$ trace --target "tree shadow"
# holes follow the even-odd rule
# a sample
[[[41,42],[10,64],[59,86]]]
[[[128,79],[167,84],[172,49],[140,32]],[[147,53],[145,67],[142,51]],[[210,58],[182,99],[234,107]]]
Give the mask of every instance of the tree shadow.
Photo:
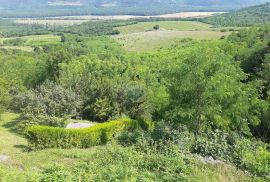
[[[22,149],[26,149],[28,147],[25,145],[14,145],[15,148]]]
[[[30,147],[26,145],[15,145],[12,147],[16,148],[21,149],[22,152],[27,152],[31,151]]]
[[[21,136],[23,136],[23,130],[19,125],[23,120],[24,119],[20,116],[16,117],[16,118],[9,121],[2,125],[2,126],[6,128],[11,132]]]

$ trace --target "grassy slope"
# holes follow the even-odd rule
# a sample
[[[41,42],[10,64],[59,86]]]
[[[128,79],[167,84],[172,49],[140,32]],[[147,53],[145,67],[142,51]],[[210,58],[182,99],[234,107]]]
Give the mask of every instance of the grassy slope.
[[[176,30],[180,31],[197,30],[209,30],[211,27],[211,25],[204,23],[192,21],[160,21],[156,22],[142,22],[137,24],[126,26],[116,28],[122,33],[120,34],[125,34],[141,32],[145,31],[152,30],[155,25],[159,25],[161,30]]]
[[[19,50],[29,52],[33,52],[34,48],[29,46],[0,46],[0,49],[8,49]]]
[[[207,40],[218,39],[221,37],[225,35],[225,36],[229,34],[228,32],[210,31],[206,30],[196,31],[176,31],[164,30],[160,30],[158,31],[153,31],[143,32],[128,34],[113,36],[113,38],[119,42],[126,50],[133,51],[146,52],[154,50],[161,48],[167,47],[177,42],[180,42],[181,39],[187,38],[191,38],[197,40]]]
[[[55,149],[32,152],[26,152],[24,150],[28,142],[22,137],[15,134],[10,131],[10,127],[17,122],[18,114],[6,113],[2,115],[2,119],[0,122],[0,155],[7,155],[10,157],[8,161],[3,162],[0,161],[0,182],[2,180],[6,182],[13,181],[11,182],[21,181],[19,182],[29,181],[30,177],[32,181],[38,181],[38,177],[41,171],[44,167],[53,165],[54,164],[59,164],[64,165],[67,169],[72,168],[73,165],[79,162],[91,161],[91,164],[95,166],[98,170],[105,161],[100,159],[100,158],[103,153],[107,153],[106,158],[108,162],[113,163],[101,170],[103,175],[104,170],[108,170],[112,167],[121,169],[121,161],[114,159],[113,155],[117,155],[112,153],[112,157],[107,151],[114,151],[113,147],[107,146],[102,146],[89,149],[75,149],[65,150]],[[242,172],[229,165],[219,164],[211,165],[213,164],[205,164],[196,159],[188,180],[193,181],[203,182],[207,181],[212,182],[242,182],[252,181],[251,178]],[[4,174],[1,173],[1,169],[5,170]],[[189,156],[194,159],[194,156]],[[114,160],[118,161],[113,162]]]
[[[19,38],[26,40],[26,43],[24,44],[31,46],[33,45],[48,44],[59,42],[60,42],[60,36],[48,34],[46,35],[35,35],[19,37],[4,38],[0,38],[0,44],[2,44],[4,40],[8,40],[12,39]]]
[[[0,39],[0,48],[7,49],[18,49],[23,51],[32,52],[34,46],[40,46],[56,44],[60,43],[60,36],[48,34],[46,35],[35,35],[19,37],[1,38]],[[19,46],[1,45],[2,43],[3,45],[3,41],[13,39],[17,39],[15,38],[20,38],[25,40],[26,41],[23,46]]]
[[[116,28],[120,31],[120,35],[111,36],[116,40],[127,50],[132,51],[144,52],[148,52],[153,50],[157,50],[161,48],[168,47],[175,43],[179,43],[181,39],[187,38],[191,38],[197,40],[206,40],[219,39],[220,37],[229,35],[229,32],[220,32],[221,28],[216,28],[212,27],[212,25],[194,21],[158,21],[154,22],[142,22],[137,24],[120,27]],[[158,25],[160,26],[160,30],[156,31],[153,30],[153,26]]]
[[[255,6],[247,8],[237,11],[230,13],[223,14],[205,18],[201,20],[203,21],[214,25],[225,26],[249,26],[260,25],[264,24],[269,23],[270,19],[270,3],[267,3],[267,4]]]

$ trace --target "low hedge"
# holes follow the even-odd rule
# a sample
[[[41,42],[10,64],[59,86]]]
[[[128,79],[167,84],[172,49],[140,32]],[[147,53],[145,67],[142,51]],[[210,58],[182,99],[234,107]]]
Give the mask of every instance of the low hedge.
[[[127,119],[119,119],[121,120],[116,120],[96,125],[89,128],[81,129],[69,129],[53,127],[43,126],[33,126],[29,127],[26,131],[26,137],[29,143],[29,147],[32,149],[61,148],[65,149],[70,148],[88,148],[94,146],[105,144],[109,141],[113,139],[114,136],[122,132],[130,129],[134,129],[138,125],[135,120]]]

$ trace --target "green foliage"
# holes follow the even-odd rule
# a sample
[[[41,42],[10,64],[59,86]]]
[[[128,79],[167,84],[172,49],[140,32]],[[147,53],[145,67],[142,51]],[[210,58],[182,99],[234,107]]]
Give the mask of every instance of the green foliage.
[[[179,0],[169,1],[171,0],[166,0],[158,2],[150,0],[108,0],[104,1],[92,0],[88,0],[80,1],[80,5],[75,1],[55,1],[51,2],[46,0],[30,0],[25,3],[21,3],[17,0],[13,0],[11,1],[3,1],[1,5],[2,9],[0,13],[0,17],[16,18],[20,17],[21,18],[46,17],[69,16],[74,16],[89,15],[89,12],[94,15],[154,15],[166,14],[174,12],[201,12],[199,11],[208,12],[221,12],[233,10],[244,7],[258,4],[268,2],[267,0],[234,0],[232,1],[220,0],[216,3],[210,0],[204,0],[203,2],[200,0],[191,0],[187,1]],[[67,5],[73,3],[75,5]]]
[[[215,131],[211,131],[206,134],[201,135],[192,147],[192,152],[197,153],[203,156],[211,156],[215,158],[216,159],[221,159],[228,162],[236,162],[234,156],[234,149],[235,145],[237,145],[235,140],[234,135],[230,134],[217,130]]]
[[[5,45],[20,46],[22,46],[25,42],[26,41],[20,38],[15,38],[17,39],[12,39],[4,40],[3,43]]]
[[[216,159],[220,159],[224,161],[232,163],[241,168],[247,170],[253,174],[267,179],[269,178],[270,161],[269,160],[270,154],[267,148],[268,145],[258,141],[254,140],[249,140],[242,137],[235,133],[227,133],[217,130],[215,131],[206,133],[199,137],[197,141],[193,144],[192,148],[192,152],[199,154],[203,156],[211,156]]]
[[[66,169],[62,166],[58,165],[53,165],[55,166],[50,166],[44,169],[42,172],[40,179],[41,182],[66,182],[66,181],[70,175]]]
[[[128,25],[136,23],[136,21],[130,20],[126,21],[116,20],[108,20],[104,21],[91,21],[84,23],[83,24],[59,29],[62,32],[75,34],[84,35],[100,36],[101,35],[116,35],[120,33],[120,31],[116,29],[113,29],[116,27]]]
[[[244,155],[243,164],[245,167],[247,169],[256,175],[264,177],[269,180],[270,178],[270,153],[264,145],[263,147],[259,147],[253,151],[247,151]]]
[[[27,133],[26,136],[32,149],[58,148],[87,148],[98,145],[106,144],[107,142],[112,140],[115,135],[117,135],[126,130],[132,129],[136,123],[136,121],[129,119],[121,119],[117,120],[95,125],[89,128],[83,129],[70,129],[58,128],[43,126],[33,126],[27,129]]]
[[[220,49],[211,45],[206,46],[205,44],[202,46],[193,47],[182,52],[176,58],[181,58],[177,62],[174,67],[169,67],[167,72],[170,95],[171,99],[166,116],[175,122],[184,123],[189,126],[197,135],[203,130],[209,127],[215,127],[230,130],[236,130],[239,132],[249,133],[248,125],[251,124],[257,125],[260,121],[258,115],[264,111],[264,107],[267,107],[266,103],[258,98],[257,90],[253,86],[242,82],[246,77],[239,66],[233,61],[232,57],[227,55]]]
[[[158,25],[156,25],[152,28],[155,30],[159,30],[160,26]]]
[[[243,9],[233,12],[214,16],[203,19],[203,23],[204,22],[211,24],[222,26],[247,26],[260,25],[268,23],[270,19],[269,20],[269,16],[270,2],[266,4],[260,5],[247,8]]]
[[[36,116],[40,116],[40,115],[52,117],[76,116],[77,112],[81,105],[81,101],[78,95],[77,95],[70,89],[64,88],[51,82],[46,82],[46,83],[37,88],[33,90],[30,90],[26,92],[19,93],[13,97],[13,109],[26,114]]]

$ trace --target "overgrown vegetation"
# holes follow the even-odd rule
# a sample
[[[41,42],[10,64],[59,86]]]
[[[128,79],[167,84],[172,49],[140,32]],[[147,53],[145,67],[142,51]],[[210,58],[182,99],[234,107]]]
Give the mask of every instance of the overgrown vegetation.
[[[269,62],[270,58],[269,35],[270,27],[266,25],[237,31],[231,31],[230,35],[219,40],[194,40],[187,38],[171,46],[156,51],[141,53],[126,52],[119,44],[106,35],[116,34],[117,27],[137,23],[137,21],[105,21],[87,23],[77,26],[68,27],[46,28],[50,35],[57,38],[43,44],[30,42],[28,37],[9,37],[6,33],[3,43],[16,47],[27,44],[35,47],[33,52],[0,49],[0,113],[5,113],[0,124],[0,136],[5,139],[0,142],[0,155],[4,155],[0,165],[0,181],[157,181],[270,181],[270,160],[269,143],[270,139],[269,106]],[[66,123],[71,120],[77,122],[81,120],[95,121],[95,126],[83,129],[66,129]],[[15,117],[7,112],[17,113]],[[221,173],[227,171],[230,177]],[[15,138],[8,142],[4,142],[9,138]],[[154,22],[152,28],[159,23]],[[24,138],[28,138],[28,146]]]
[[[270,17],[269,19],[270,2],[266,4],[260,5],[243,9],[234,12],[218,15],[212,17],[208,17],[202,20],[204,22],[215,25],[222,26],[240,26],[244,27],[248,26],[261,25],[268,23],[269,23]]]

